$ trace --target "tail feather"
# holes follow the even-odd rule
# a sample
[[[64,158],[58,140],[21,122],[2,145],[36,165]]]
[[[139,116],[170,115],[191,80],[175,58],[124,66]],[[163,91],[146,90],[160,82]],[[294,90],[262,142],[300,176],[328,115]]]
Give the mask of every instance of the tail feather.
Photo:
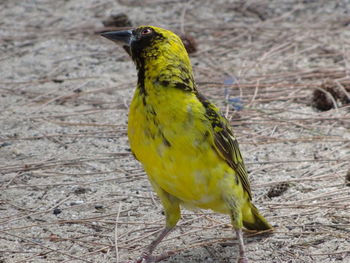
[[[255,230],[259,231],[272,229],[272,227],[267,221],[259,212],[257,208],[251,203],[250,206],[251,213],[250,216],[245,217],[243,214],[243,226],[249,230]]]

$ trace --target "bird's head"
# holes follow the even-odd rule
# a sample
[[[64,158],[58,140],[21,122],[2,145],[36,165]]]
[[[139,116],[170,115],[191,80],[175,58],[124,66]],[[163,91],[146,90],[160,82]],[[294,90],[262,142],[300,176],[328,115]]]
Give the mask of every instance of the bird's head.
[[[115,31],[102,33],[101,35],[115,42],[124,46],[135,63],[138,70],[138,85],[141,89],[153,87],[158,84],[159,87],[172,87],[188,91],[195,91],[195,84],[193,78],[192,68],[188,54],[180,38],[174,33],[168,30],[152,26],[141,26],[137,28],[129,30]],[[148,86],[145,82],[152,84]]]
[[[190,64],[187,52],[180,38],[174,33],[168,30],[162,28],[151,26],[141,26],[134,29],[117,31],[105,32],[100,35],[119,44],[121,44],[128,49],[133,60],[138,67],[144,66],[153,60],[161,60],[162,58],[171,59],[171,56],[177,56],[178,59],[183,60],[186,64]]]

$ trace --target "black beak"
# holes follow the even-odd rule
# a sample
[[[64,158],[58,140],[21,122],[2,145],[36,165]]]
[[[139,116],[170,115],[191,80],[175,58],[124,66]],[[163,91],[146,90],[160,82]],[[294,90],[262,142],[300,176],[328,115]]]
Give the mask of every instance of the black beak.
[[[101,33],[101,37],[102,36],[106,38],[115,42],[118,42],[125,45],[130,46],[133,36],[132,30],[123,30],[119,31],[113,31]]]

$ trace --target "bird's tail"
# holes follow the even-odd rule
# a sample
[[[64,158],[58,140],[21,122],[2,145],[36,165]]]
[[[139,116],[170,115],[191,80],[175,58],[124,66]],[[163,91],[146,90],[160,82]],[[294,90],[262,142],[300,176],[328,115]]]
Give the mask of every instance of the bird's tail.
[[[243,213],[243,226],[249,230],[255,230],[260,231],[265,230],[272,229],[272,227],[267,221],[259,212],[257,208],[251,203],[250,202],[250,207],[251,213]]]

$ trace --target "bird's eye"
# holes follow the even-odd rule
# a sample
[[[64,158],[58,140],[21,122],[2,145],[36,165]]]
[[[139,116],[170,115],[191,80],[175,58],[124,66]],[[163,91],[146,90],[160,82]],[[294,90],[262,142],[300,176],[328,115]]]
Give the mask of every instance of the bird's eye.
[[[153,32],[152,31],[150,28],[146,28],[142,30],[141,33],[143,35],[147,35]]]

